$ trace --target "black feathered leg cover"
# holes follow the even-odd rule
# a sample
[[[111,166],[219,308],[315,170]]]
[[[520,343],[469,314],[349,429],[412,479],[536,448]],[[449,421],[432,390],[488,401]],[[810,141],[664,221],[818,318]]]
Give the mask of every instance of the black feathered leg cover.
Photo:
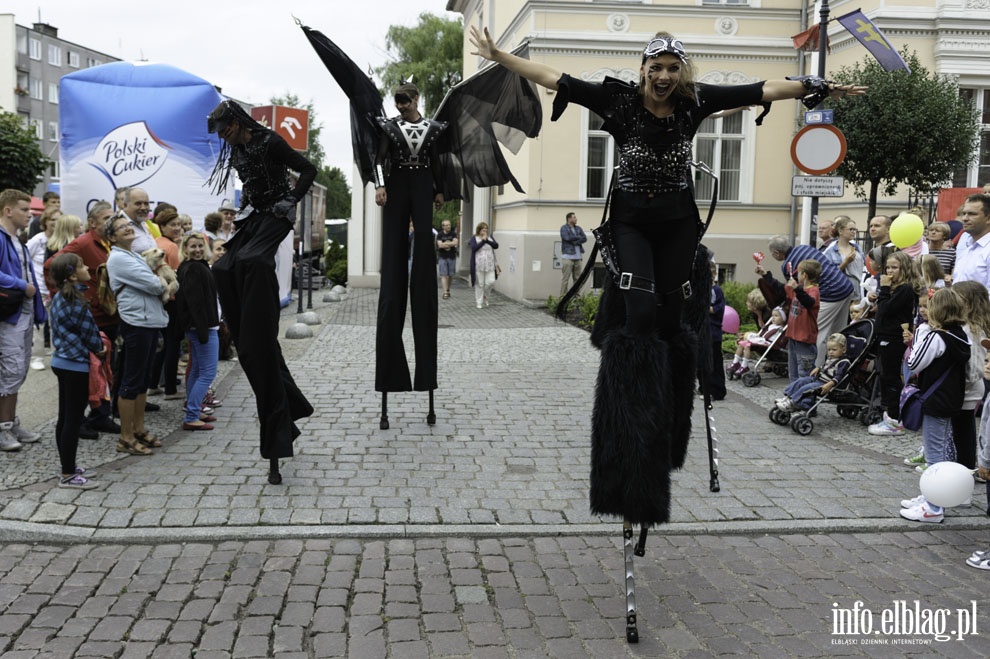
[[[668,521],[670,510],[670,425],[663,421],[671,416],[670,367],[669,344],[655,337],[634,337],[620,331],[609,333],[604,339],[592,418],[592,444],[590,506],[594,514],[622,516],[635,524],[650,526]]]

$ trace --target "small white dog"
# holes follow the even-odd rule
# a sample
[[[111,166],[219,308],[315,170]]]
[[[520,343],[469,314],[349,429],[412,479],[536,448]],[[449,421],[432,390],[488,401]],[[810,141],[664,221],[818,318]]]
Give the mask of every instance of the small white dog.
[[[165,254],[163,250],[156,247],[144,251],[140,254],[159,278],[166,290],[161,296],[163,303],[166,302],[178,291],[179,287],[175,270],[165,262]]]

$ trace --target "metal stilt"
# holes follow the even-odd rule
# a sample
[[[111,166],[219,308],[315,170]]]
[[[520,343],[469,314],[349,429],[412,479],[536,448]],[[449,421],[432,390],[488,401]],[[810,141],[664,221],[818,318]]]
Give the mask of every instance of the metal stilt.
[[[626,612],[626,635],[628,643],[638,643],[638,634],[635,603],[635,588],[633,566],[634,548],[632,523],[628,520],[623,520],[623,527],[625,571]]]
[[[388,392],[382,392],[382,404],[381,408],[380,429],[389,429],[389,424],[387,411],[388,409]]]
[[[710,492],[720,492],[718,461],[719,450],[718,448],[717,429],[714,424],[713,406],[706,390],[705,395],[705,416],[708,446],[708,451],[710,474]]]

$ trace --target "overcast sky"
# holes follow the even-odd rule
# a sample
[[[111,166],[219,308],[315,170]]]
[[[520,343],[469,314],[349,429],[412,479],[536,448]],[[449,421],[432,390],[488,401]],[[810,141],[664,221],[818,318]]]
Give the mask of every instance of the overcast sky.
[[[321,138],[329,165],[340,167],[351,181],[352,164],[348,102],[292,19],[296,15],[303,23],[328,35],[362,68],[376,67],[386,62],[385,35],[390,25],[415,25],[420,14],[427,12],[453,19],[461,15],[444,11],[448,0],[237,0],[158,0],[152,2],[109,0],[2,0],[0,13],[13,13],[18,25],[30,26],[40,19],[58,29],[61,38],[127,61],[144,60],[176,66],[221,87],[223,93],[256,105],[266,104],[271,97],[292,92],[304,103],[313,100],[318,121],[324,125]],[[395,114],[394,108],[386,104],[386,113]]]

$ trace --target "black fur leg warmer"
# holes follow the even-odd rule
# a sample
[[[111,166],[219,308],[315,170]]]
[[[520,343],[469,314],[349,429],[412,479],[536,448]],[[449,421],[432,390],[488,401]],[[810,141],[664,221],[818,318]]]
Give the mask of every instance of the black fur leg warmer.
[[[695,396],[695,378],[698,350],[698,341],[693,331],[683,328],[682,332],[670,340],[670,368],[672,379],[672,406],[670,450],[671,465],[675,469],[683,468],[691,432],[691,418]]]
[[[606,336],[603,343],[592,418],[592,442],[590,508],[594,514],[622,516],[635,524],[651,526],[669,521],[671,453],[669,420],[672,416],[670,388],[671,376],[668,344],[654,337],[633,337],[623,332],[612,332]]]

